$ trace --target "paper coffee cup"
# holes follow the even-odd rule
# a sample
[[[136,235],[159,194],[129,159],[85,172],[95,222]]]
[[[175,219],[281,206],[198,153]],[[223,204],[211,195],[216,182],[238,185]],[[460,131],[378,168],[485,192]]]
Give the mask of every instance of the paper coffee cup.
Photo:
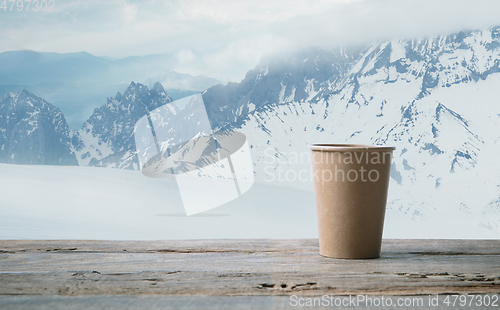
[[[308,146],[312,151],[313,173],[319,232],[320,255],[337,258],[376,258],[380,256],[381,244],[392,158],[395,147],[363,145],[333,144],[316,144]]]

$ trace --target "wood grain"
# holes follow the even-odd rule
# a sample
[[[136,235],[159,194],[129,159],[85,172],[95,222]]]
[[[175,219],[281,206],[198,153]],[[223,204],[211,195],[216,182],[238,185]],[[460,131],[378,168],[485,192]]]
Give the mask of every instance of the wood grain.
[[[359,294],[378,295],[403,295],[473,293],[500,294],[500,241],[494,240],[383,240],[382,258],[365,260],[350,260],[326,258],[318,255],[318,240],[197,240],[175,241],[99,241],[77,240],[40,241],[24,240],[0,240],[0,295],[60,295],[64,296],[95,295],[204,295],[230,296],[245,295],[289,295],[310,296]]]

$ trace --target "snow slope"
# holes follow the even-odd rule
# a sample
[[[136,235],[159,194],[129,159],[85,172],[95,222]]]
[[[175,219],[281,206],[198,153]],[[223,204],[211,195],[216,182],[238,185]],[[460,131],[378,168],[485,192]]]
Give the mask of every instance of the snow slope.
[[[240,198],[218,208],[194,216],[186,217],[174,179],[159,179],[147,178],[137,171],[88,167],[28,166],[0,164],[0,184],[2,191],[0,198],[0,239],[88,239],[139,240],[181,239],[242,238],[317,238],[317,230],[313,192],[258,183]],[[486,229],[475,229],[470,216],[462,217],[451,216],[445,219],[436,219],[423,222],[412,221],[389,208],[386,218],[384,238],[494,238],[499,236]]]
[[[388,207],[396,217],[411,226],[442,225],[449,221],[469,222],[467,233],[474,234],[483,230],[495,236],[500,236],[500,166],[497,158],[500,148],[500,111],[498,87],[500,83],[500,44],[491,37],[499,38],[497,29],[470,33],[466,36],[444,37],[410,42],[393,41],[382,43],[366,52],[352,68],[350,73],[340,84],[321,87],[312,100],[293,100],[289,102],[279,102],[263,107],[247,117],[240,129],[248,138],[254,158],[256,179],[262,182],[312,191],[308,143],[342,143],[383,144],[396,146],[392,168]]]

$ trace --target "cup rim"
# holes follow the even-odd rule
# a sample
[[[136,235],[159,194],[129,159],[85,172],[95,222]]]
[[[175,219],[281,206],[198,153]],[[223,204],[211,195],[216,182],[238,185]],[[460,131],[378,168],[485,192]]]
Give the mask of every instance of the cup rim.
[[[396,148],[392,146],[378,145],[351,144],[332,144],[319,143],[315,144],[308,145],[308,148],[313,151],[320,151],[343,152],[351,152],[355,151],[359,152],[380,151],[394,151]]]

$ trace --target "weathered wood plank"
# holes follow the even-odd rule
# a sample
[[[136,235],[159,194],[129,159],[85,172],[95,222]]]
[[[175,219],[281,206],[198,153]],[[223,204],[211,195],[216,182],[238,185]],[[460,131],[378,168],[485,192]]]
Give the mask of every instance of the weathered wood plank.
[[[125,294],[142,295],[302,295],[312,296],[348,294],[369,294],[402,295],[455,293],[500,293],[500,241],[490,240],[383,240],[382,258],[367,260],[342,260],[323,257],[318,254],[318,240],[198,240],[176,241],[86,241],[82,240],[50,241],[17,241],[0,241],[0,295],[120,295]]]
[[[318,239],[299,239],[287,240],[265,239],[211,239],[209,240],[171,240],[149,241],[118,241],[96,240],[0,240],[0,252],[46,251],[105,252],[120,252],[125,250],[130,252],[175,251],[181,252],[204,251],[235,252],[239,251],[246,252],[275,252],[279,251],[306,252],[318,252]],[[383,252],[403,252],[444,254],[459,253],[475,255],[480,254],[491,254],[500,255],[500,240],[470,240],[448,239],[384,239],[382,247]]]

